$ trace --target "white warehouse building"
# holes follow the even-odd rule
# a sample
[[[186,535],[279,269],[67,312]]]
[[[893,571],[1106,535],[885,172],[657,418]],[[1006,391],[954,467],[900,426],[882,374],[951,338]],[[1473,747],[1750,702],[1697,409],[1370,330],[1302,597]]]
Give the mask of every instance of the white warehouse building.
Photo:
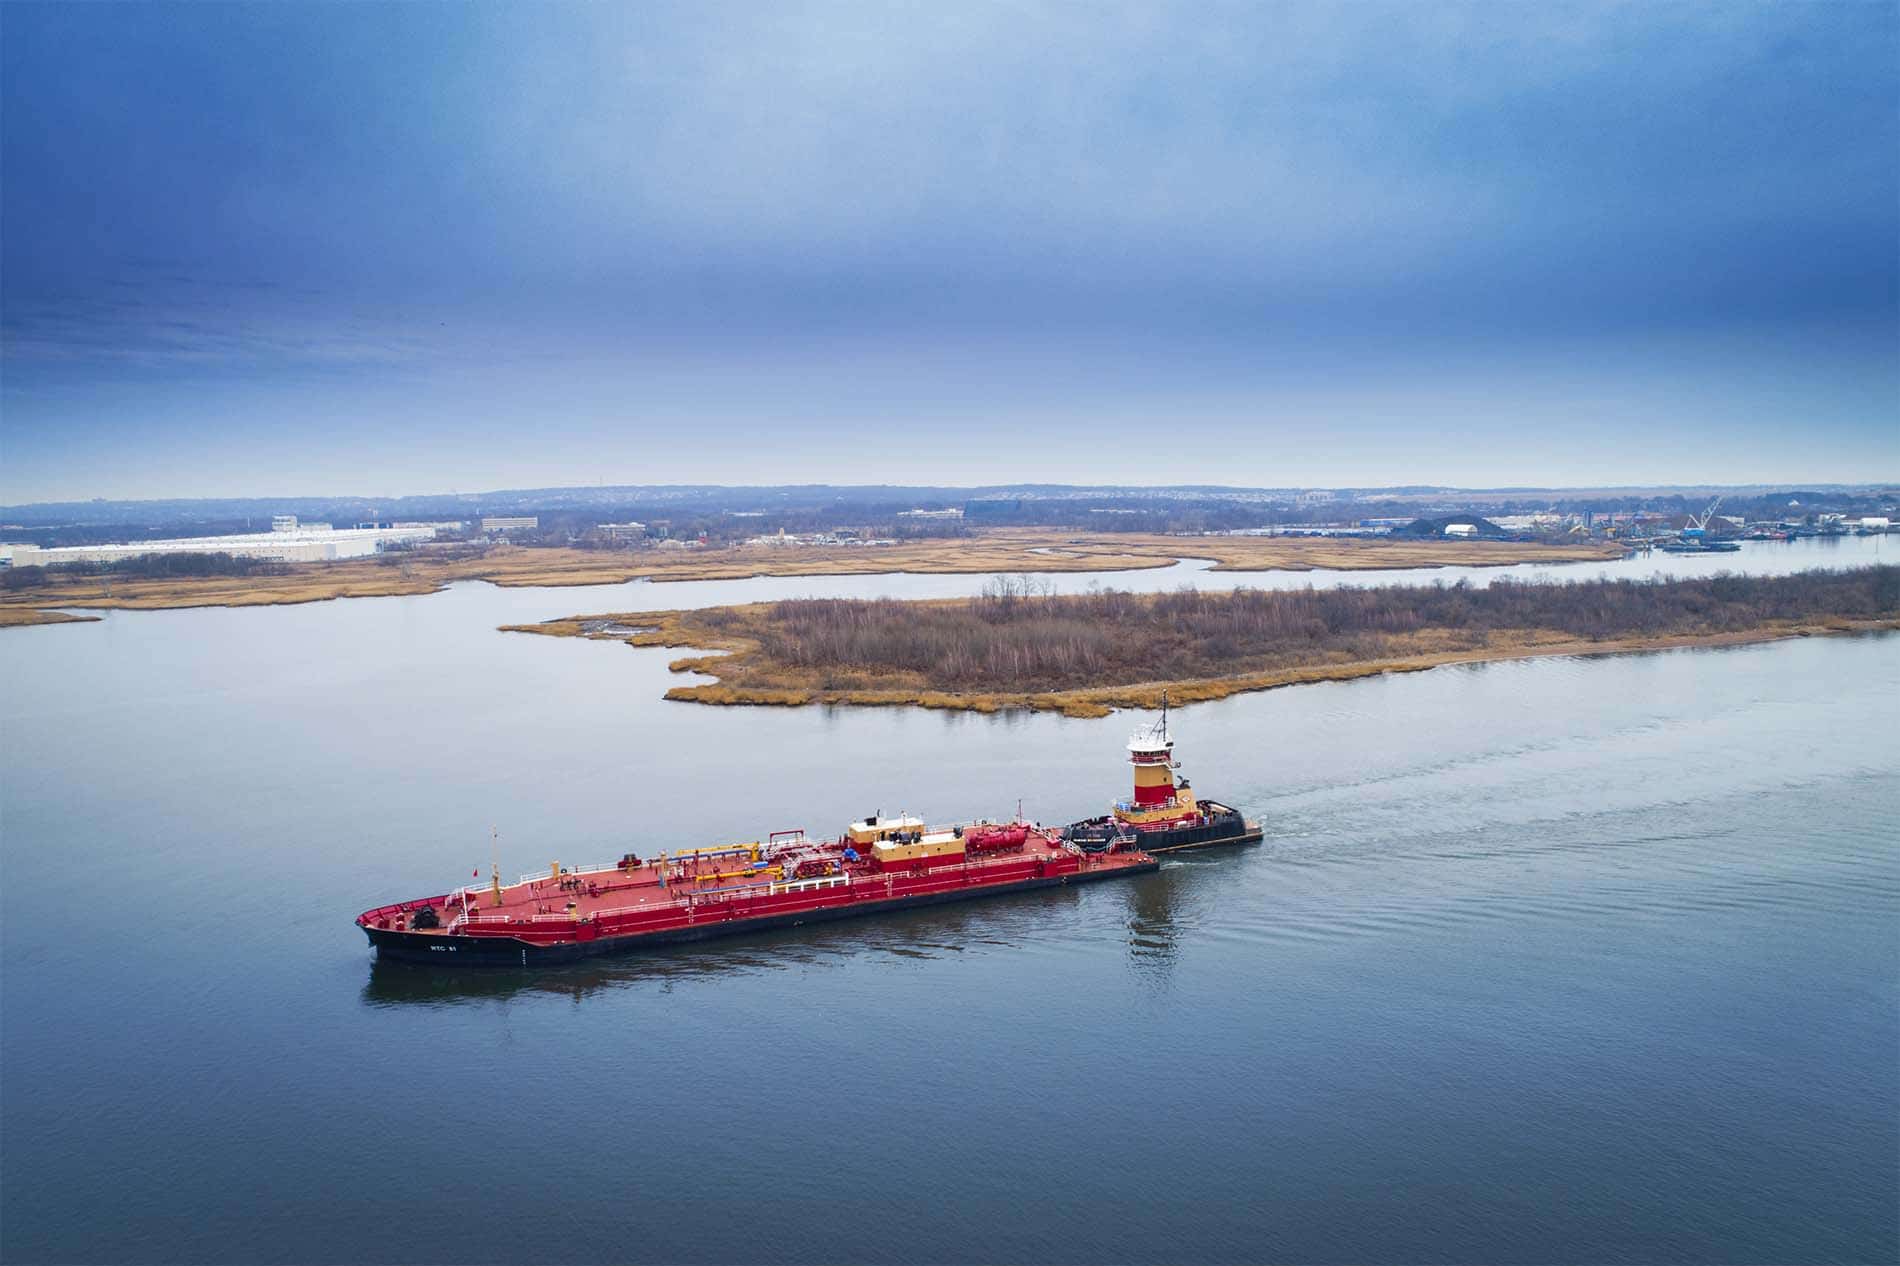
[[[222,553],[235,556],[300,562],[341,560],[369,556],[390,545],[411,544],[434,539],[437,530],[432,526],[371,529],[336,529],[325,527],[301,527],[244,535],[186,538],[117,544],[44,548],[29,544],[10,545],[12,566],[54,565],[79,562],[110,563],[147,555],[189,553],[203,554]]]

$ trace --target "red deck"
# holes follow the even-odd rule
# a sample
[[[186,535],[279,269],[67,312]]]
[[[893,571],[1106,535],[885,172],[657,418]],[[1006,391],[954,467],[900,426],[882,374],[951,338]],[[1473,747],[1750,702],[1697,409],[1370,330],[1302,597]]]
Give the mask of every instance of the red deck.
[[[1088,855],[1046,831],[1030,830],[1020,848],[985,856],[953,855],[887,867],[868,857],[850,860],[844,841],[816,842],[795,833],[768,842],[628,864],[583,868],[524,879],[501,888],[499,904],[492,885],[473,885],[442,896],[381,907],[358,916],[359,926],[408,933],[419,938],[508,938],[539,947],[641,936],[709,925],[771,918],[895,900],[937,897],[955,892],[1153,866],[1153,859],[1140,852]],[[796,878],[801,866],[807,871],[830,867],[835,873]]]

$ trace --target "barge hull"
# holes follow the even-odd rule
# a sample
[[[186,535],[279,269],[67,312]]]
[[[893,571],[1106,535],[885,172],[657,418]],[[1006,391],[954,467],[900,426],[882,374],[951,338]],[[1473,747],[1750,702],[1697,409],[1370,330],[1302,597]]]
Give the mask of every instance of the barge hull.
[[[712,919],[689,926],[537,945],[511,937],[428,934],[369,926],[362,927],[379,958],[444,966],[535,967],[761,931],[777,930],[871,914],[887,913],[1152,872],[1159,868],[1159,862],[1149,861],[1010,882],[818,907],[772,915]]]

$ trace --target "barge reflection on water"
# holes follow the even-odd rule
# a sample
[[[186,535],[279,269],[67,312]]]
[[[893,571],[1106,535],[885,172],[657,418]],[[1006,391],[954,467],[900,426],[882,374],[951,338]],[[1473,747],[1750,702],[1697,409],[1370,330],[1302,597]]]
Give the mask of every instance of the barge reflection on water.
[[[1235,858],[1210,853],[1198,864],[1169,863],[1116,885],[1048,888],[1012,896],[1008,901],[918,908],[875,918],[742,933],[707,944],[534,968],[482,967],[461,969],[373,957],[360,995],[364,1004],[378,1007],[453,1006],[564,996],[578,1002],[596,994],[656,988],[663,993],[675,986],[846,967],[867,954],[922,961],[971,954],[1021,954],[1054,937],[1071,938],[1076,908],[1087,903],[1122,903],[1123,942],[1132,966],[1147,968],[1165,965],[1175,955],[1180,933],[1174,914],[1181,901],[1200,902],[1215,895],[1195,888],[1232,882]],[[1113,911],[1113,904],[1093,904],[1095,911]]]

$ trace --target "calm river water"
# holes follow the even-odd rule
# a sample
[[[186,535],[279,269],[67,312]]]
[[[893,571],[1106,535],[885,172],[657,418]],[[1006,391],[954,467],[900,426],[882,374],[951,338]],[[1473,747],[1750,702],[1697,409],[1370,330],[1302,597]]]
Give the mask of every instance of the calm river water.
[[[375,965],[351,919],[361,909],[487,874],[494,828],[503,873],[843,821],[870,810],[1072,819],[1124,791],[1126,715],[1098,721],[858,710],[731,710],[662,703],[668,653],[495,633],[500,622],[811,593],[933,595],[973,592],[984,578],[885,576],[543,591],[464,585],[440,595],[271,609],[117,613],[98,624],[1,633],[0,1257],[9,1262],[1405,1261],[1888,1262],[1900,1255],[1900,637],[1833,638],[1733,649],[1480,666],[1237,697],[1177,715],[1178,753],[1196,786],[1265,820],[1267,842],[1130,881],[532,973],[437,974]],[[1883,541],[1753,546],[1719,565],[1766,569],[1871,560]],[[1182,568],[1058,584],[1278,583]],[[1704,567],[1713,560],[1656,558],[1606,569]]]

